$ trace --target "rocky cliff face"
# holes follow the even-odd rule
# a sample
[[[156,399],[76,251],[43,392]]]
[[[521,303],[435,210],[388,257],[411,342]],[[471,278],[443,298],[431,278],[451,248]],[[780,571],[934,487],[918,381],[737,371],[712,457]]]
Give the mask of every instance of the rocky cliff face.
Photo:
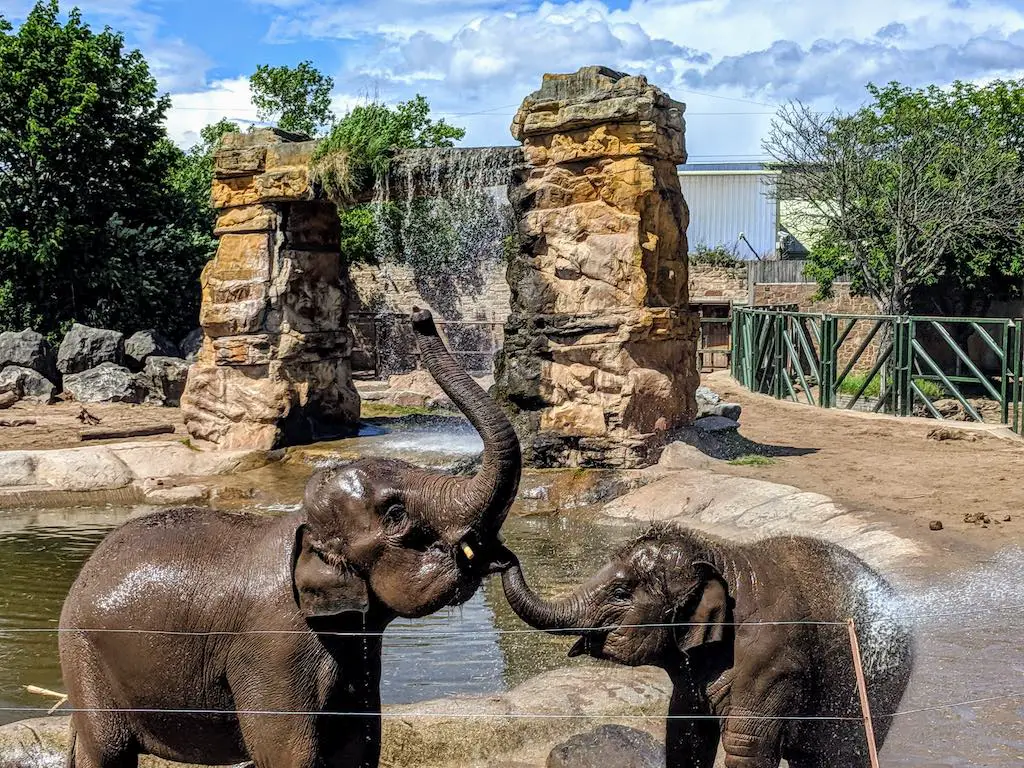
[[[513,304],[497,376],[498,390],[515,413],[528,462],[543,466],[641,466],[652,461],[662,431],[690,422],[695,412],[697,317],[688,312],[686,242],[688,215],[675,167],[686,160],[682,106],[642,78],[591,66],[570,75],[546,75],[541,89],[527,97],[514,119],[511,134],[523,144],[530,163],[509,192],[519,217],[520,248],[507,269]]]
[[[358,419],[359,401],[351,378],[350,359],[352,339],[348,326],[346,282],[339,256],[339,220],[334,204],[314,199],[306,168],[316,142],[290,142],[287,135],[269,129],[227,136],[217,156],[212,198],[220,212],[217,223],[218,252],[202,273],[203,298],[200,319],[205,336],[196,364],[191,367],[181,406],[193,443],[204,448],[268,448],[336,435]]]

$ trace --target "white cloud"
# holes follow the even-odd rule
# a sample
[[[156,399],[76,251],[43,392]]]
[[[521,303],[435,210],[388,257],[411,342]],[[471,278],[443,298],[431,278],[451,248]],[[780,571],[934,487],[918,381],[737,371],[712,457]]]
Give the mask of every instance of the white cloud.
[[[233,79],[214,81],[209,88],[172,95],[172,106],[167,113],[167,126],[169,138],[184,147],[197,143],[200,138],[199,131],[205,126],[226,118],[233,120],[245,127],[256,121],[256,114],[251,102],[251,93],[247,76]]]

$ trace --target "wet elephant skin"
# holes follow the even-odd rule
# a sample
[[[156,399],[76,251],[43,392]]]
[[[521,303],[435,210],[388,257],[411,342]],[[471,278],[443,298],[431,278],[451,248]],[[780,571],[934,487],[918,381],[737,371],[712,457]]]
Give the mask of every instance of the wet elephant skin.
[[[371,768],[379,764],[381,631],[397,616],[416,617],[469,600],[491,569],[492,556],[498,552],[498,533],[519,485],[520,446],[505,415],[451,357],[438,336],[429,312],[414,312],[413,324],[425,366],[483,437],[484,451],[479,472],[471,477],[429,471],[395,460],[365,459],[310,478],[300,510],[281,519],[192,508],[171,509],[131,520],[107,535],[87,562],[70,590],[61,615],[60,660],[72,712],[71,768],[117,768],[136,766],[140,753],[196,764],[221,765],[251,760],[257,768]]]
[[[667,726],[667,768],[712,768],[720,741],[728,768],[778,768],[783,757],[792,768],[866,768],[869,764],[846,620],[855,619],[878,747],[884,742],[909,680],[913,662],[913,639],[892,587],[853,553],[829,543],[808,537],[778,536],[743,545],[669,525],[658,525],[619,550],[592,578],[564,600],[545,601],[532,592],[513,553],[505,551],[504,589],[511,606],[523,620],[537,628],[580,636],[569,656],[584,654],[632,666],[653,665],[666,669],[673,683]]]

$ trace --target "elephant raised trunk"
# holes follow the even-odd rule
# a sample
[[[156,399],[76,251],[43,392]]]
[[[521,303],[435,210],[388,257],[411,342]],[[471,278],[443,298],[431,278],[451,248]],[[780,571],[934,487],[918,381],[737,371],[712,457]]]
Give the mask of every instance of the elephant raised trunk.
[[[587,600],[586,592],[581,590],[560,601],[546,601],[533,592],[526,581],[518,561],[513,561],[513,565],[502,572],[503,588],[507,599],[514,612],[526,623],[538,629],[547,630],[568,630],[581,628],[585,620]]]
[[[413,307],[412,324],[424,366],[445,393],[469,420],[480,435],[484,444],[481,469],[471,479],[443,476],[438,493],[450,502],[441,506],[448,507],[452,526],[472,528],[483,541],[495,538],[516,495],[521,471],[521,453],[518,439],[512,426],[503,412],[451,355],[439,337],[430,311]]]

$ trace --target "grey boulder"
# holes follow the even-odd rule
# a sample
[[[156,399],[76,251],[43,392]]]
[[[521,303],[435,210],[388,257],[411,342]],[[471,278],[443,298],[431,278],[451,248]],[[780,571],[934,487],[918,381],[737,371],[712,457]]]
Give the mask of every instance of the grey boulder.
[[[180,354],[187,360],[191,362],[196,360],[203,343],[204,333],[202,328],[196,328],[185,337],[179,344]]]
[[[720,396],[707,386],[702,385],[697,388],[695,393],[698,409],[712,407],[718,404],[721,400]]]
[[[706,415],[719,416],[735,421],[739,421],[741,416],[742,408],[739,404],[733,403],[726,403],[722,402],[714,406]]]
[[[75,401],[83,403],[98,403],[117,402],[138,404],[143,400],[144,392],[135,375],[127,369],[110,362],[106,362],[83,372],[64,376],[64,389]]]
[[[64,374],[73,374],[87,371],[104,363],[121,364],[124,357],[124,336],[118,331],[99,329],[75,323],[67,334],[59,347],[57,359],[57,369]]]
[[[13,392],[22,400],[30,403],[47,404],[53,403],[55,386],[49,380],[37,371],[30,368],[14,365],[9,365],[0,371],[0,392]]]
[[[127,365],[134,370],[142,370],[147,359],[153,356],[176,358],[180,355],[178,347],[164,336],[153,330],[144,330],[135,333],[125,341],[124,350]]]
[[[649,733],[625,726],[612,724],[601,726],[593,730],[573,736],[553,748],[546,761],[546,768],[665,768],[665,748]]]
[[[148,404],[176,407],[180,405],[180,400],[186,384],[190,364],[183,359],[165,356],[151,356],[146,359],[143,371],[138,376],[138,382],[145,391],[144,402]]]
[[[53,349],[42,335],[29,329],[18,332],[9,331],[0,333],[0,369],[10,366],[32,369],[53,382],[59,379]]]
[[[700,418],[695,421],[693,425],[696,430],[707,433],[734,431],[738,429],[740,425],[737,421],[722,416],[712,415]]]

